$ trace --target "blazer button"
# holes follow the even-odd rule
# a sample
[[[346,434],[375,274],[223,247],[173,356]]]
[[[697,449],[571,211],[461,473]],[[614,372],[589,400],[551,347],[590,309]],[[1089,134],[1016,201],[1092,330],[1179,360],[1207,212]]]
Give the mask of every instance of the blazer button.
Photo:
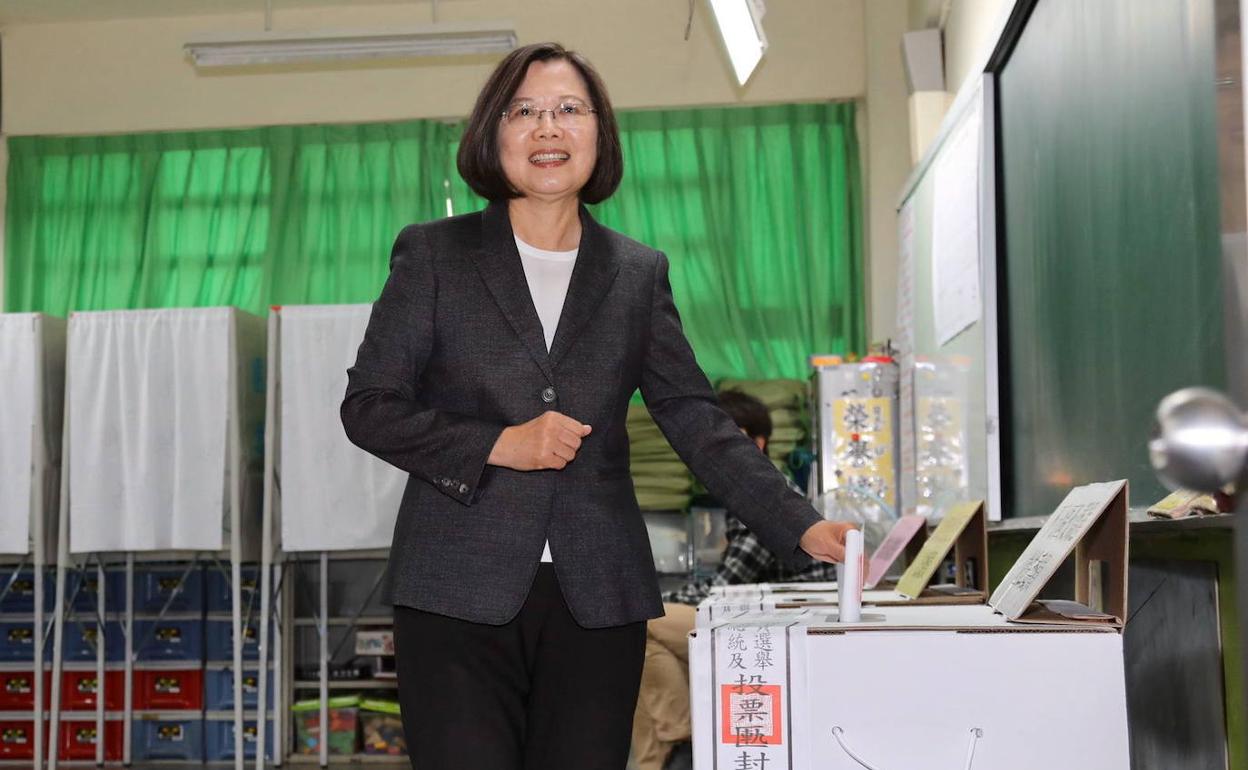
[[[461,484],[458,489],[461,494],[467,494],[469,490],[469,486],[465,484]]]
[[[554,388],[549,386],[542,390],[541,395],[542,400],[546,403],[553,403],[556,399],[557,395]]]

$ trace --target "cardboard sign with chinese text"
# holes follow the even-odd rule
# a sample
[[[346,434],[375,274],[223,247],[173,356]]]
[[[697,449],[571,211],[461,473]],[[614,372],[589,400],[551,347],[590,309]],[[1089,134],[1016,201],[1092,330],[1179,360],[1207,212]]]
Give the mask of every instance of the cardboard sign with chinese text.
[[[788,708],[788,650],[785,620],[763,620],[717,627],[712,631],[714,663],[714,717],[718,725],[714,732],[716,759],[720,767],[775,770],[788,770],[791,735]]]
[[[989,605],[1011,620],[1054,623],[1069,622],[1107,622],[1120,626],[1125,620],[1126,604],[1127,528],[1128,482],[1120,480],[1076,486],[1049,517],[990,598]],[[1072,551],[1076,551],[1076,595],[1072,601],[1035,602],[1038,595]],[[1099,587],[1099,596],[1093,597],[1092,583]]]
[[[976,558],[977,573],[975,577],[981,586],[985,579],[986,567],[986,524],[982,500],[960,502],[950,507],[940,523],[928,538],[919,554],[909,566],[897,585],[897,592],[906,598],[916,599],[923,593],[935,572],[951,550],[958,546],[965,552],[975,552],[973,556],[968,553],[957,553],[958,584],[961,586],[968,582],[965,574],[967,558]]]

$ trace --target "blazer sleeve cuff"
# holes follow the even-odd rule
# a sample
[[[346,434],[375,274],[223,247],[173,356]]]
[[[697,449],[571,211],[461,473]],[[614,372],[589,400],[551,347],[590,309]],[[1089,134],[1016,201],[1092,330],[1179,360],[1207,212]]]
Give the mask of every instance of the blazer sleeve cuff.
[[[466,506],[475,502],[485,467],[495,444],[505,426],[483,421],[473,421],[461,427],[459,456],[456,461],[431,476],[430,481],[437,490]]]

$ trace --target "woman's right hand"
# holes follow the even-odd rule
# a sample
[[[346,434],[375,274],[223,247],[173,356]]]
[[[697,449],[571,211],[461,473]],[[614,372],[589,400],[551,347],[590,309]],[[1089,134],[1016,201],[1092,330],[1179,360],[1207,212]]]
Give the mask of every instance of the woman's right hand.
[[[487,462],[492,465],[523,471],[553,469],[557,470],[565,468],[575,457],[582,443],[582,439],[590,434],[592,427],[558,412],[548,411],[540,416],[522,424],[505,428],[494,445]]]

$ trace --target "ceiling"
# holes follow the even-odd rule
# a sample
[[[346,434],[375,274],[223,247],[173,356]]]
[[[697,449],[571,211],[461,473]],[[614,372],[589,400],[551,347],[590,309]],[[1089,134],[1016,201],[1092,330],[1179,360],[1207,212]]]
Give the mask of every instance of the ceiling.
[[[262,14],[265,6],[264,0],[0,0],[0,25],[151,17],[194,16],[237,13],[251,11]],[[285,10],[350,4],[349,0],[271,0],[274,12]],[[368,4],[407,4],[423,8],[423,13],[428,14],[431,0],[368,0]],[[438,0],[445,3],[454,0]]]

